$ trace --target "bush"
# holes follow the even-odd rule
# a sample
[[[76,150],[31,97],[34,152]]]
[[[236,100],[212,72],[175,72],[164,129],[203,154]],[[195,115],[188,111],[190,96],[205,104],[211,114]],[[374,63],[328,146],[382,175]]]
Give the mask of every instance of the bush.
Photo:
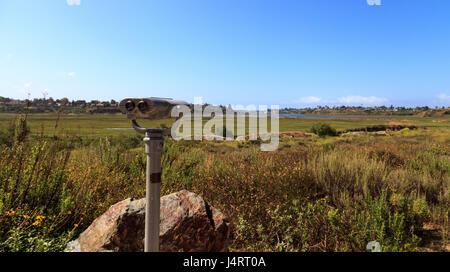
[[[319,123],[316,124],[315,123],[311,129],[311,132],[321,137],[330,136],[336,136],[338,135],[336,129],[332,128],[329,124]]]

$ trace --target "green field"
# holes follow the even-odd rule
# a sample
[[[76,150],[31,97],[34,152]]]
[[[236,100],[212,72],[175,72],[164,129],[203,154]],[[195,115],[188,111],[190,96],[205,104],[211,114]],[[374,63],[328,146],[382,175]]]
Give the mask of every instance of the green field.
[[[125,115],[119,114],[60,114],[33,114],[28,116],[28,124],[33,134],[40,134],[42,130],[45,135],[52,135],[57,134],[87,137],[133,135],[137,134],[132,130],[113,130],[110,128],[130,128],[131,126]],[[292,118],[280,117],[280,132],[295,131],[308,132],[315,123],[320,122],[327,123],[339,130],[343,130],[355,128],[360,128],[373,125],[385,125],[392,123],[407,124],[430,128],[439,127],[443,128],[450,127],[450,117],[404,117],[366,116],[368,117],[349,118]],[[4,130],[8,128],[13,120],[20,115],[15,114],[0,114],[0,130]],[[143,127],[154,127],[169,126],[175,121],[172,119],[152,121],[141,121]]]

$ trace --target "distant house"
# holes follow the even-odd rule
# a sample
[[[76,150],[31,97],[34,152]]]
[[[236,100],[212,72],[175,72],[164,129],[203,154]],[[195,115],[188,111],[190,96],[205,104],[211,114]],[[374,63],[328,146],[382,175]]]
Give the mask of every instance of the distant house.
[[[94,106],[98,107],[102,107],[106,106],[102,103],[99,103]]]
[[[87,103],[85,100],[76,100],[78,101],[74,101],[72,104],[75,106],[85,107]]]
[[[10,105],[25,105],[26,103],[19,100],[12,100],[6,104]]]

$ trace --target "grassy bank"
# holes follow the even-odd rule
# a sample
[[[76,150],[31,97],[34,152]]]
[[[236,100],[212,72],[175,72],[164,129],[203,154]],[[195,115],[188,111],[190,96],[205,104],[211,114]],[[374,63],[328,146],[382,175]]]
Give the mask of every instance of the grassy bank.
[[[39,135],[43,131],[45,135],[52,136],[56,134],[60,136],[67,135],[84,137],[127,136],[135,136],[134,130],[112,130],[109,128],[131,128],[130,123],[123,114],[30,114],[27,118],[31,134]],[[344,118],[280,118],[280,132],[291,131],[309,131],[313,125],[319,122],[326,122],[338,130],[344,130],[375,125],[387,125],[391,123],[400,124],[406,124],[429,128],[438,127],[450,127],[450,117],[447,115],[442,117],[401,117],[371,116],[363,116],[355,118],[348,117]],[[18,115],[14,114],[0,114],[0,131],[6,131]],[[172,119],[152,121],[141,121],[142,125],[148,127],[169,127],[175,121]]]

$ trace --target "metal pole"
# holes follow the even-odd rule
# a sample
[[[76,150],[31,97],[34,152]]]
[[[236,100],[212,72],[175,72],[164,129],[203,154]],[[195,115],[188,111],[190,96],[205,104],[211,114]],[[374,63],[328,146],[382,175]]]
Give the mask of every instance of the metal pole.
[[[146,132],[144,140],[145,144],[145,152],[147,156],[146,179],[146,202],[145,225],[145,241],[144,252],[159,252],[160,213],[160,199],[161,177],[161,158],[164,139],[162,133],[156,133]]]

